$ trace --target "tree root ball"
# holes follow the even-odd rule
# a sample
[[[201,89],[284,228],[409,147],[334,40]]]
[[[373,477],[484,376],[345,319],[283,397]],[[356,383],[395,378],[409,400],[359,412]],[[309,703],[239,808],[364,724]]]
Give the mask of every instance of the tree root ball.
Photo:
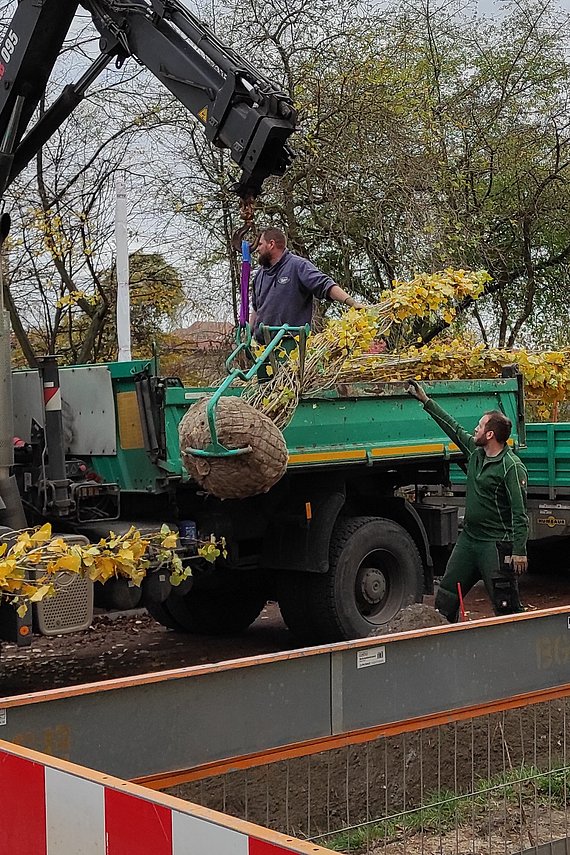
[[[215,413],[218,441],[228,449],[236,449],[249,446],[252,450],[243,454],[227,457],[202,457],[187,453],[187,448],[206,449],[212,441],[206,411],[208,399],[204,398],[189,408],[179,425],[179,438],[182,457],[187,472],[205,491],[221,499],[242,498],[266,492],[283,476],[287,465],[288,453],[282,433],[270,419],[237,397],[222,397],[218,402]]]

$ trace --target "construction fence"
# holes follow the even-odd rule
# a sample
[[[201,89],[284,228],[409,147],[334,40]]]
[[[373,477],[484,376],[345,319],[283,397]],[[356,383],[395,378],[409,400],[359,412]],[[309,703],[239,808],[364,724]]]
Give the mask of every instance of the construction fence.
[[[247,767],[169,788],[170,793],[340,852],[379,855],[448,855],[516,853],[566,841],[570,824],[570,759],[569,754],[570,686],[556,698],[512,708],[482,707],[473,715],[449,713],[442,722],[430,727],[426,721],[416,729],[391,727],[385,736],[255,767]]]
[[[0,793],[0,855],[136,855],[276,855],[283,852],[433,853],[437,855],[534,852],[546,855],[568,855],[570,610],[560,608],[537,613],[511,616],[225,662],[0,699]],[[91,827],[93,832],[86,847],[77,849],[77,834]],[[132,813],[136,820],[123,825],[119,817]]]
[[[326,851],[315,845],[288,837],[151,791],[125,781],[0,741],[0,855],[135,855],[289,855],[294,852],[303,855],[326,855]]]

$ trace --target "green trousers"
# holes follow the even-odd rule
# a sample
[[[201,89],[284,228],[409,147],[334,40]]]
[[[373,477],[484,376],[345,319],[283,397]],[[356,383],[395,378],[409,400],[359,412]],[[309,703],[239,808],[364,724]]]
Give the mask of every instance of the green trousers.
[[[463,598],[478,581],[482,579],[497,615],[515,613],[524,611],[519,596],[517,577],[510,565],[504,561],[506,555],[512,554],[512,544],[478,540],[462,531],[449,560],[435,600],[435,608],[452,622],[458,621],[459,605],[458,582],[461,588]]]

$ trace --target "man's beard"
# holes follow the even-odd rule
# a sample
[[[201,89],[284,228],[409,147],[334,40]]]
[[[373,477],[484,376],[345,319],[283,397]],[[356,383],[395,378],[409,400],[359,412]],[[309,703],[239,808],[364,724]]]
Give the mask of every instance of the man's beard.
[[[477,447],[481,447],[484,448],[487,446],[488,442],[487,438],[484,436],[478,439],[475,439],[475,443]]]
[[[272,263],[270,254],[267,252],[260,252],[258,256],[259,263],[265,268],[271,267]]]

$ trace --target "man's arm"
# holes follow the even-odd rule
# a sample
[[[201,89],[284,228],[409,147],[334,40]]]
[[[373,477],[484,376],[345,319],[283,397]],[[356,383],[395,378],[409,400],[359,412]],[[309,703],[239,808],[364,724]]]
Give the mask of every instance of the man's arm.
[[[343,303],[350,307],[354,307],[360,309],[365,307],[359,303],[339,286],[326,274],[321,271],[311,262],[306,259],[302,259],[297,262],[297,271],[301,285],[317,299],[327,299],[334,301]]]
[[[529,527],[529,522],[526,510],[526,498],[527,472],[522,462],[517,461],[508,467],[505,473],[505,485],[511,505],[513,537],[513,554],[512,558],[513,568],[517,574],[524,573],[527,568],[527,560],[526,556]]]
[[[422,403],[426,411],[468,458],[476,449],[474,437],[469,433],[448,413],[434,401],[430,399],[421,385],[414,380],[409,380],[406,387],[408,393],[414,397]]]
[[[350,307],[354,307],[358,309],[362,309],[366,307],[357,301],[340,287],[335,283],[329,290],[327,296],[329,300],[342,303]]]

